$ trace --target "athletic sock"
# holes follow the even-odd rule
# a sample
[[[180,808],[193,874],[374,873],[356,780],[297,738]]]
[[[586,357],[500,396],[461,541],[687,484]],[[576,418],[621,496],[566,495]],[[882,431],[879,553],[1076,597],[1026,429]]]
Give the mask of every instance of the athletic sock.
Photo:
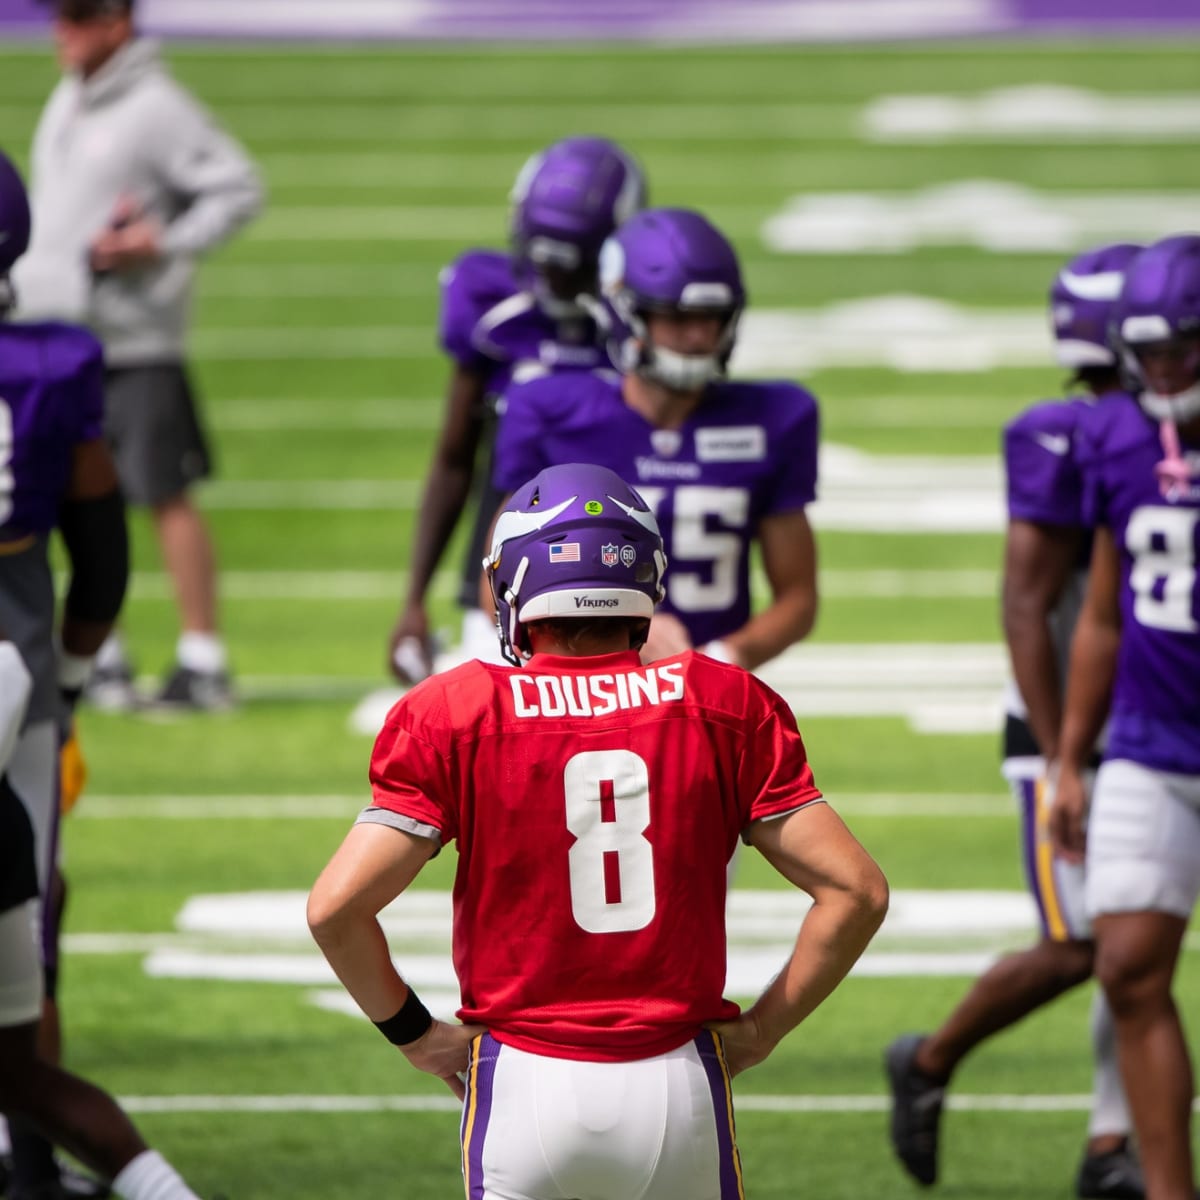
[[[191,1190],[173,1167],[157,1151],[147,1150],[133,1159],[120,1173],[113,1182],[113,1191],[124,1200],[199,1200],[198,1196]]]

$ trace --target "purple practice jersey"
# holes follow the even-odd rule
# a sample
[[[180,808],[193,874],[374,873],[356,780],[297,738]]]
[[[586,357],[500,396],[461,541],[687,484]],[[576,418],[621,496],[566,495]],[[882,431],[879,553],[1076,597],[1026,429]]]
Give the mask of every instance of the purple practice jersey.
[[[439,336],[442,347],[457,364],[485,376],[488,395],[499,396],[511,380],[519,381],[560,369],[590,369],[608,362],[591,319],[585,318],[556,321],[541,311],[534,296],[518,279],[509,256],[498,251],[477,250],[466,252],[443,272]]]
[[[50,531],[57,525],[59,508],[68,483],[74,446],[102,437],[104,373],[102,348],[95,338],[84,330],[59,323],[0,325],[0,546]]]
[[[558,375],[512,388],[507,394],[497,440],[494,481],[497,491],[507,495],[547,466],[568,462],[586,462],[606,466],[634,485],[657,515],[669,563],[663,610],[679,616],[697,647],[732,632],[745,624],[750,615],[749,550],[760,521],[769,515],[801,510],[816,498],[818,411],[814,396],[792,383],[711,383],[698,407],[678,431],[656,428],[623,401],[620,380],[604,372]]]
[[[60,507],[70,483],[74,447],[102,436],[104,372],[101,345],[87,331],[60,324],[0,325],[0,627],[18,648],[35,682],[25,721],[31,723],[56,716],[58,703],[53,638],[55,599],[47,551],[49,534],[57,524]]]
[[[1106,754],[1107,759],[1127,759],[1160,771],[1200,774],[1200,588],[1197,583],[1197,564],[1200,560],[1200,444],[1185,445],[1184,452],[1192,471],[1192,483],[1184,496],[1171,502],[1162,497],[1154,467],[1164,458],[1157,427],[1132,397],[1120,397],[1090,412],[1080,426],[1077,453],[1084,480],[1084,516],[1092,524],[1106,526],[1112,533],[1120,555],[1120,600],[1122,628]]]
[[[1004,428],[1003,444],[1008,520],[1069,529],[1087,529],[1082,510],[1083,482],[1073,449],[1079,421],[1099,402],[1083,397],[1038,403],[1023,411]],[[1065,680],[1071,637],[1082,606],[1091,546],[1090,535],[1083,540],[1076,570],[1065,586],[1050,619],[1052,638],[1059,666],[1059,679]],[[1024,724],[1026,708],[1014,682],[1006,695],[1006,712],[1019,726],[1006,729],[1005,758],[1038,754],[1032,734]]]
[[[486,400],[482,446],[484,468],[474,490],[476,516],[463,567],[458,600],[465,608],[478,606],[480,567],[490,521],[502,497],[490,488],[492,442],[495,434],[494,404],[511,382],[537,378],[555,371],[589,369],[608,363],[593,321],[587,318],[556,320],[545,314],[516,274],[510,256],[496,251],[476,250],[466,252],[443,271],[439,335],[442,347],[455,363],[483,377]]]

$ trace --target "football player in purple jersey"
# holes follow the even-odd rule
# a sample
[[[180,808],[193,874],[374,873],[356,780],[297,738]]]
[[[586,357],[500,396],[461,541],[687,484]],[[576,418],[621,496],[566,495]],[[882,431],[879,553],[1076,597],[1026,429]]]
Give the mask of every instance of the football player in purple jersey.
[[[459,597],[465,611],[463,641],[468,650],[494,651],[494,628],[479,610],[479,571],[488,525],[502,497],[489,487],[491,444],[495,429],[495,403],[509,382],[563,370],[593,368],[606,361],[594,321],[578,302],[579,294],[596,293],[599,248],[611,232],[645,204],[646,188],[641,169],[621,147],[597,137],[570,137],[552,145],[525,163],[512,190],[511,251],[468,250],[443,272],[439,339],[452,365],[444,418],[419,510],[409,564],[407,596],[389,642],[391,671],[403,682],[416,682],[433,668],[426,598],[435,570],[474,488],[476,515]],[[476,462],[482,455],[485,467],[477,481]]]
[[[0,708],[0,1109],[11,1121],[15,1166],[8,1196],[58,1200],[65,1195],[45,1133],[113,1181],[117,1193],[132,1200],[194,1200],[194,1195],[162,1157],[149,1150],[112,1098],[41,1057],[37,1044],[57,1043],[54,997],[57,913],[45,912],[42,954],[37,947],[38,908],[45,905],[54,868],[58,810],[57,753],[63,717],[85,683],[93,657],[118,615],[129,575],[125,514],[112,458],[102,435],[104,365],[100,344],[85,330],[56,323],[0,325],[0,638]],[[13,165],[0,153],[0,318],[13,306],[9,272],[29,244],[30,218],[25,188]],[[57,631],[53,578],[48,557],[49,535],[58,527],[70,562],[70,582]]]
[[[1187,1044],[1171,986],[1183,938],[1200,889],[1200,530],[1200,235],[1165,239],[1140,254],[1129,267],[1113,319],[1114,337],[1137,397],[1120,398],[1089,413],[1080,426],[1077,451],[1084,480],[1084,510],[1096,533],[1084,607],[1072,642],[1057,791],[1050,819],[1056,844],[1065,857],[1086,860],[1086,906],[1096,941],[1096,971],[1115,1017],[1118,1054],[1150,1200],[1192,1200],[1194,1185],[1190,1134],[1193,1082]],[[1104,756],[1088,808],[1082,775],[1107,714],[1108,723]]]
[[[699,213],[680,209],[653,209],[633,217],[607,241],[600,255],[601,289],[611,313],[610,350],[622,374],[603,371],[554,376],[517,385],[507,391],[497,441],[494,483],[505,494],[549,465],[584,460],[604,465],[631,481],[656,511],[672,567],[664,601],[642,653],[648,662],[696,645],[710,655],[752,669],[777,655],[812,629],[817,607],[815,544],[805,509],[816,497],[818,405],[811,393],[790,382],[739,382],[724,379],[746,297],[737,256],[727,239]],[[772,601],[752,615],[749,569],[750,546],[758,541]],[[607,549],[614,565],[626,548],[615,544]]]
[[[1053,857],[1048,825],[1049,796],[1043,784],[1047,764],[1057,758],[1067,654],[1086,583],[1091,540],[1082,515],[1082,480],[1072,452],[1077,425],[1095,408],[1123,395],[1116,352],[1109,345],[1108,326],[1126,268],[1142,247],[1121,243],[1081,253],[1056,274],[1049,296],[1057,363],[1073,372],[1071,382],[1081,394],[1027,408],[1006,427],[1003,441],[1008,513],[1002,593],[1004,628],[1015,680],[1007,695],[1003,770],[1021,807],[1023,867],[1040,916],[1042,939],[1028,949],[1004,956],[981,977],[940,1027],[931,1033],[903,1035],[888,1048],[886,1063],[893,1095],[892,1138],[897,1157],[916,1180],[928,1186],[937,1179],[939,1126],[945,1089],[962,1059],[980,1043],[1092,976],[1094,945],[1084,909],[1084,869]],[[1130,1120],[1117,1065],[1111,1013],[1099,990],[1093,1006],[1092,1029],[1096,1071],[1087,1149],[1077,1175],[1076,1190],[1080,1197],[1140,1197],[1144,1191],[1138,1164],[1128,1147]]]

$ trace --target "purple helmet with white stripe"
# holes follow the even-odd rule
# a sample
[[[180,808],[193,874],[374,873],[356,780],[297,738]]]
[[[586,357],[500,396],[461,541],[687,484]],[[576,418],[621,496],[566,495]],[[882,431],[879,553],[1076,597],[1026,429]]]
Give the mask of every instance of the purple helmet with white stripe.
[[[612,470],[588,464],[566,464],[547,468],[515,492],[496,522],[491,552],[483,564],[496,606],[501,647],[505,658],[517,665],[532,652],[525,624],[532,621],[571,618],[628,617],[650,619],[665,594],[662,581],[667,562],[655,517],[641,496]]]
[[[580,315],[582,310],[573,302],[577,293],[595,294],[598,256],[605,238],[646,204],[646,182],[638,164],[615,143],[599,137],[573,137],[557,142],[530,158],[520,171],[512,192],[511,238],[514,260],[535,290],[540,304],[549,315],[560,318]]]
[[[7,277],[13,266],[28,248],[31,230],[31,218],[28,197],[24,183],[14,163],[0,150],[0,316],[11,307],[14,299]]]
[[[1057,273],[1050,290],[1049,303],[1055,341],[1055,357],[1059,365],[1077,370],[1096,367],[1116,368],[1117,354],[1110,342],[1110,324],[1113,307],[1120,294],[1126,268],[1145,247],[1127,242],[1093,248],[1075,257]]]
[[[1126,271],[1123,289],[1113,311],[1113,332],[1123,367],[1147,412],[1158,420],[1185,422],[1200,416],[1200,235],[1178,235],[1156,242],[1137,257]],[[1139,357],[1139,349],[1154,345],[1170,349],[1186,369],[1187,384],[1183,389],[1164,395],[1151,390]]]
[[[649,209],[632,218],[605,243],[600,260],[601,292],[616,318],[612,331],[612,353],[619,369],[626,373],[636,372],[675,390],[692,391],[723,375],[736,340],[737,324],[747,299],[736,254],[730,242],[702,215],[689,209]],[[716,352],[704,355],[682,354],[654,345],[645,318],[652,313],[713,314],[724,320]]]

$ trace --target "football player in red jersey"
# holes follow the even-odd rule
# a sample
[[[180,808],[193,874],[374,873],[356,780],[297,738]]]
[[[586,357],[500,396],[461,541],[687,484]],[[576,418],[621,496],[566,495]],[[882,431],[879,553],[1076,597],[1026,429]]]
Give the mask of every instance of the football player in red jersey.
[[[817,791],[792,713],[781,698],[745,671],[690,650],[643,667],[637,655],[662,590],[665,560],[655,519],[640,495],[608,469],[572,464],[548,468],[516,492],[497,522],[487,567],[509,668],[475,661],[424,681],[393,708],[376,743],[372,763],[373,799],[315,885],[309,903],[309,925],[332,967],[363,1010],[418,1069],[440,1076],[463,1101],[462,1166],[469,1200],[554,1200],[599,1195],[662,1200],[730,1200],[744,1196],[728,1081],[760,1061],[834,989],[863,951],[887,910],[887,885],[878,867]],[[814,900],[787,963],[763,995],[745,1012],[724,998],[726,866],[740,836]],[[435,1021],[393,967],[377,915],[451,839],[457,841],[453,950],[462,999],[459,1025]]]

